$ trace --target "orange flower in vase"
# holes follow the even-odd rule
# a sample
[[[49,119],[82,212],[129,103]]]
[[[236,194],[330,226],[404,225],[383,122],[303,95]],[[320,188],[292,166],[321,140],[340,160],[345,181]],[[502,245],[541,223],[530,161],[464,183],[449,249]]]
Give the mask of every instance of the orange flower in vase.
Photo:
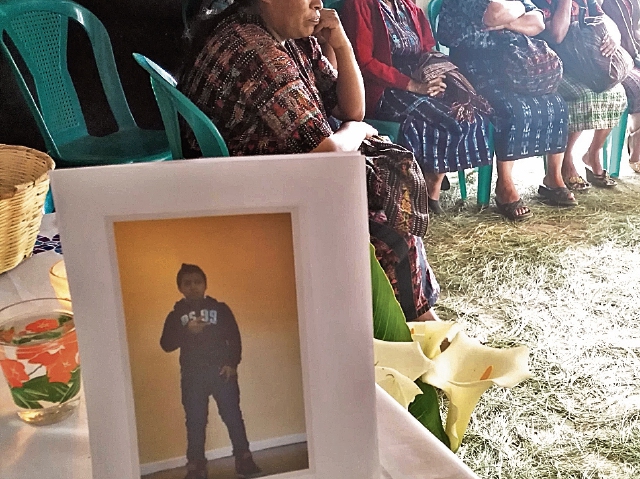
[[[60,326],[58,320],[54,319],[39,319],[29,324],[24,328],[31,333],[37,333],[44,332],[56,329]]]
[[[0,360],[0,365],[10,387],[15,388],[22,387],[23,383],[29,380],[30,378],[25,369],[24,365],[18,361],[9,359]]]
[[[22,347],[17,348],[16,354],[18,359],[26,360],[31,364],[39,364],[45,366],[50,382],[69,383],[73,371],[78,365],[78,351],[77,336],[75,331],[71,331],[52,343],[44,345],[38,345]]]

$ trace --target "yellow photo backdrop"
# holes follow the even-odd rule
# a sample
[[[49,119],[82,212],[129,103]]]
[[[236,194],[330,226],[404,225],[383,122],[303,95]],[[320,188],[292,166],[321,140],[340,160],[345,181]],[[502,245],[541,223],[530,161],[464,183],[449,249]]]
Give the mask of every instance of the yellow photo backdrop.
[[[114,228],[132,377],[140,459],[142,465],[184,456],[186,449],[186,434],[180,388],[179,351],[164,353],[159,344],[165,318],[181,296],[176,284],[176,275],[182,263],[198,264],[207,276],[207,295],[229,305],[238,323],[243,343],[242,360],[238,368],[241,403],[249,441],[281,441],[305,434],[305,421],[296,298],[291,214],[283,213],[115,222]],[[230,446],[227,430],[218,415],[215,401],[211,398],[206,448],[211,450]]]

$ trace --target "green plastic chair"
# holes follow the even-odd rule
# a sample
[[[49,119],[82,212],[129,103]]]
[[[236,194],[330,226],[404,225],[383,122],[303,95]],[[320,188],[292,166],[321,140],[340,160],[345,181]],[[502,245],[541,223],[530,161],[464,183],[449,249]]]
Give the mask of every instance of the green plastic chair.
[[[226,144],[215,125],[195,104],[176,88],[177,82],[170,74],[148,58],[138,53],[133,53],[134,60],[150,75],[150,80],[165,128],[173,159],[184,159],[180,132],[179,115],[183,117],[192,130],[195,136],[204,157],[223,157],[230,156]]]
[[[478,168],[478,191],[477,202],[480,207],[489,206],[491,186],[492,165],[486,165]],[[388,136],[395,143],[399,135],[400,123],[388,121],[377,120],[365,118],[365,121],[378,130],[380,134]],[[439,12],[441,4],[441,0],[433,0],[428,4],[427,15],[431,26],[434,33],[437,23],[437,16]],[[467,192],[465,171],[461,170],[458,173],[461,200],[467,200],[468,196]],[[345,0],[329,0],[323,4],[326,8],[330,8],[340,11]],[[493,156],[493,128],[491,124],[488,132],[490,151],[490,155]],[[436,47],[441,51],[445,48],[437,44]]]
[[[477,168],[478,174],[478,181],[477,204],[482,207],[489,205],[490,200],[493,164],[481,166]],[[427,17],[431,27],[434,37],[436,36],[439,15],[443,0],[431,0],[427,7]],[[465,171],[459,171],[458,174],[462,200],[466,200],[467,197]],[[494,153],[494,140],[493,142],[494,129],[493,124],[489,122],[488,135],[489,156],[493,159]],[[436,48],[443,53],[448,53],[448,49],[436,41]]]
[[[0,2],[0,49],[10,65],[18,85],[44,140],[47,152],[55,161],[57,167],[99,165],[166,160],[171,157],[165,131],[147,130],[138,127],[131,113],[121,85],[113,54],[109,37],[103,25],[90,11],[75,3],[65,0],[18,0]],[[101,82],[99,88],[103,90],[117,125],[117,131],[102,137],[89,135],[77,93],[68,70],[67,55],[67,44],[70,21],[74,21],[84,29],[91,43]],[[53,211],[53,200],[49,191],[45,205],[45,212]]]
[[[164,131],[145,130],[138,127],[131,113],[121,85],[113,54],[109,37],[102,23],[89,11],[76,3],[66,0],[21,0],[17,1],[0,2],[0,48],[7,59],[27,103],[43,137],[49,154],[62,166],[80,166],[164,160],[170,158],[169,147]],[[88,133],[80,102],[68,70],[67,59],[67,39],[70,21],[74,21],[84,28],[92,46],[103,89],[118,127],[116,132],[100,137],[92,136]],[[13,55],[17,50],[36,88],[31,89],[25,73],[18,66],[19,60]],[[4,37],[5,33],[11,40],[16,49],[8,47]]]
[[[608,171],[611,177],[619,178],[621,160],[623,151],[626,134],[628,118],[628,107],[623,113],[618,124],[610,133],[605,141],[603,149],[603,168]]]

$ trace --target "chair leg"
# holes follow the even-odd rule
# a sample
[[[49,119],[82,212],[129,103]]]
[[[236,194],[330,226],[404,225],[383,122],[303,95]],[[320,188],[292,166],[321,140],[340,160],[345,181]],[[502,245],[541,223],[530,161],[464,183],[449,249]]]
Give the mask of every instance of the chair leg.
[[[466,179],[465,172],[464,170],[460,170],[459,172],[458,170],[458,175],[460,191],[461,199],[466,202],[467,196]]]
[[[50,186],[46,196],[44,206],[44,213],[46,214],[55,212],[55,208],[53,200],[52,191]]]
[[[615,178],[619,177],[621,160],[627,128],[628,116],[628,109],[623,112],[623,113],[618,124],[610,133],[605,141],[603,148],[603,168],[608,171],[611,177]]]
[[[491,188],[493,164],[479,166],[478,173],[478,185],[477,202],[480,207],[487,206],[489,205]]]
[[[492,178],[493,164],[485,165],[478,168],[478,180],[477,203],[481,208],[489,205],[490,199]],[[494,131],[493,124],[489,123],[488,132],[488,142],[490,158],[494,159],[494,152],[495,152],[493,139]]]

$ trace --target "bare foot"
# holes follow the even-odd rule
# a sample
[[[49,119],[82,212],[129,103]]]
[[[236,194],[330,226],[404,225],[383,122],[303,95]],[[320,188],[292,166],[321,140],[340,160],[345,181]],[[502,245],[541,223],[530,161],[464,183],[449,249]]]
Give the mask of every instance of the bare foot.
[[[512,203],[519,200],[520,196],[513,186],[513,184],[511,188],[507,187],[504,187],[497,182],[496,184],[495,197],[497,203],[503,204],[507,204]],[[521,216],[529,212],[529,208],[524,205],[522,207],[518,207],[514,212],[514,216]]]
[[[582,162],[591,169],[595,176],[601,176],[604,172],[604,171],[600,157],[601,150],[598,150],[595,154],[591,153],[591,147],[585,154],[582,158]]]
[[[562,178],[559,179],[554,175],[547,174],[543,179],[543,185],[547,187],[552,189],[565,187],[566,186],[564,180],[562,180]]]

